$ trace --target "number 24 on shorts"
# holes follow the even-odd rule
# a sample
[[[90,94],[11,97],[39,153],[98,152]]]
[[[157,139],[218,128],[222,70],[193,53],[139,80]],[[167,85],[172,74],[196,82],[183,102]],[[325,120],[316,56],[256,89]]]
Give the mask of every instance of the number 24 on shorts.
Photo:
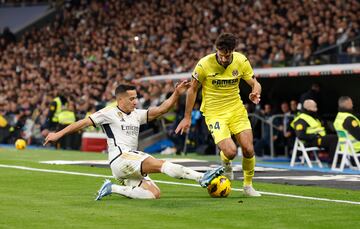
[[[218,121],[216,122],[215,122],[214,126],[213,124],[209,124],[209,128],[211,132],[213,129],[220,129],[220,126]]]

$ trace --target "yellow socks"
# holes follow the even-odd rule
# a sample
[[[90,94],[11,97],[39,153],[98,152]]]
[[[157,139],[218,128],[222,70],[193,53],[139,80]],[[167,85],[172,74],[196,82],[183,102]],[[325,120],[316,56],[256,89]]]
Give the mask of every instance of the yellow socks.
[[[254,175],[255,161],[255,156],[248,158],[243,157],[242,160],[242,164],[244,179],[243,185],[246,186],[251,186],[252,184],[252,179]],[[221,150],[220,153],[220,157],[224,164],[227,164],[231,162],[224,154]]]
[[[247,158],[243,157],[242,160],[242,164],[244,179],[244,183],[243,181],[244,186],[251,186],[252,184],[252,179],[254,175],[255,160],[255,156],[251,157],[253,158]]]

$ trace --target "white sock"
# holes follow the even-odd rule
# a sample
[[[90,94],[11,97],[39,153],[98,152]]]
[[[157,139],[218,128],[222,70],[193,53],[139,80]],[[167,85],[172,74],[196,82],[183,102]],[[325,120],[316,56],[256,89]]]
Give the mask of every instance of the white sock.
[[[180,179],[184,179],[182,178],[194,180],[198,182],[203,176],[203,173],[200,173],[193,170],[189,168],[176,164],[174,164],[170,162],[166,162],[162,164],[161,172],[169,176]]]
[[[153,193],[148,190],[144,189],[141,187],[122,186],[120,185],[112,184],[112,193],[116,193],[130,198],[137,199],[155,199],[155,197]]]

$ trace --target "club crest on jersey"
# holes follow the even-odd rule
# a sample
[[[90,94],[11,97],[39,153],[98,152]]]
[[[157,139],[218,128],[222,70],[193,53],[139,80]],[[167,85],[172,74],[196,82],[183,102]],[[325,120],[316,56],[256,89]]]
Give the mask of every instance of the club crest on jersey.
[[[121,121],[125,121],[123,117],[123,114],[120,112],[117,113]]]
[[[232,75],[233,77],[237,77],[239,73],[238,70],[237,71],[236,69],[232,71]]]

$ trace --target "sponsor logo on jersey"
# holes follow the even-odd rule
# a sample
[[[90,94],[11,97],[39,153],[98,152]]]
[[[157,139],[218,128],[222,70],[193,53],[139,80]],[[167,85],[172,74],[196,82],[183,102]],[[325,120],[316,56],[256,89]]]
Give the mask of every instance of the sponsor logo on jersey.
[[[129,136],[133,135],[134,136],[138,136],[139,131],[139,127],[138,126],[128,125],[121,125],[121,130],[125,132],[125,134]]]
[[[238,84],[239,80],[237,77],[236,79],[222,80],[212,80],[212,85],[219,87],[226,87],[236,85]]]

